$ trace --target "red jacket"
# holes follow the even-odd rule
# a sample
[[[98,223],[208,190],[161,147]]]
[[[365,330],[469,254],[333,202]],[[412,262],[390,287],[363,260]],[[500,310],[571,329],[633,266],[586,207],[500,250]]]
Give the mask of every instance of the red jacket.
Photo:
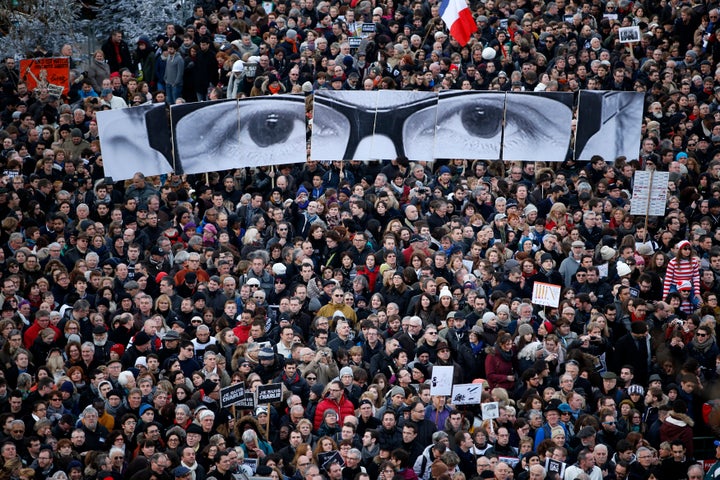
[[[335,410],[339,415],[338,425],[343,425],[344,419],[348,416],[355,416],[355,410],[351,401],[347,399],[344,392],[339,402],[334,401],[330,396],[326,396],[322,401],[320,401],[316,409],[313,425],[316,432],[321,425],[323,420],[325,411],[329,409]]]
[[[491,388],[502,387],[509,391],[513,390],[515,385],[515,381],[510,381],[506,378],[511,375],[516,375],[512,362],[507,361],[497,352],[487,356],[485,362],[486,377]]]
[[[247,342],[250,334],[251,325],[243,325],[239,324],[233,328],[233,332],[238,339],[238,343],[242,344]]]
[[[30,349],[33,344],[35,340],[39,335],[42,329],[38,324],[37,319],[26,331],[24,335],[24,344],[26,349]],[[55,325],[49,324],[46,328],[50,328],[55,332],[54,341],[56,341],[60,338],[61,332]]]

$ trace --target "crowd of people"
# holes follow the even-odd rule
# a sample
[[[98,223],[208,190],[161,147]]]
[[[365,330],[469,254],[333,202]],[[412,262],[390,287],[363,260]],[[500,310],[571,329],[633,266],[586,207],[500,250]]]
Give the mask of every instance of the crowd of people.
[[[614,479],[718,479],[720,462],[705,472],[697,459],[720,456],[720,354],[715,337],[720,289],[720,68],[720,11],[715,3],[488,0],[469,4],[479,28],[465,47],[447,35],[438,3],[384,1],[239,3],[204,0],[194,7],[192,17],[127,43],[116,30],[86,64],[74,58],[71,45],[55,53],[42,47],[19,56],[71,56],[71,93],[59,99],[45,83],[31,91],[13,56],[0,66],[2,140],[0,190],[0,479],[228,479],[258,476],[279,480]],[[291,93],[309,95],[320,89],[510,90],[523,91],[633,90],[647,93],[642,142],[636,156],[576,162],[571,152],[557,163],[448,160],[413,162],[402,156],[383,162],[335,161],[240,169],[195,176],[135,174],[127,183],[105,177],[95,112],[138,105]],[[665,217],[645,218],[629,214],[635,171],[670,171]],[[482,390],[480,403],[497,402],[498,418],[483,418],[481,406],[434,392],[434,366],[452,366],[454,385],[475,384]],[[252,406],[220,404],[221,389],[242,383],[249,393],[266,384],[282,384],[282,401]],[[558,307],[543,307],[531,302],[536,282],[560,286]],[[619,27],[639,27],[639,43],[620,43]]]

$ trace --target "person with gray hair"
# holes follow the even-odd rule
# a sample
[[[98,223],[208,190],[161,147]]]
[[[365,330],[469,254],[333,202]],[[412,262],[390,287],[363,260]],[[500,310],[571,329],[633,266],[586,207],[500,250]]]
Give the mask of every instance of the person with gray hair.
[[[79,427],[85,434],[85,446],[90,450],[102,450],[104,445],[105,440],[109,434],[108,430],[103,425],[98,422],[98,412],[93,406],[88,406],[82,411],[81,418],[81,423]]]
[[[528,480],[544,480],[546,477],[546,470],[542,465],[536,464],[529,467],[528,474],[529,472]]]

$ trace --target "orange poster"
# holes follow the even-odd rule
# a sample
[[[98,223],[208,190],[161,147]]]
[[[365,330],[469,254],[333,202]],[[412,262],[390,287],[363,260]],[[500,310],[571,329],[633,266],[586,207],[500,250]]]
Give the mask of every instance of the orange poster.
[[[49,88],[51,94],[58,94],[62,86],[62,94],[69,94],[69,58],[65,57],[54,57],[52,58],[43,58],[20,60],[20,78],[25,81],[29,90],[44,86]]]

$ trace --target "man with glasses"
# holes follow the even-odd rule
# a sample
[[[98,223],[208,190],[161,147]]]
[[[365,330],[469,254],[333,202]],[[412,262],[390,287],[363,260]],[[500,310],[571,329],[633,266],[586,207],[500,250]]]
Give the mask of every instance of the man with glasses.
[[[343,424],[346,417],[355,415],[355,410],[353,404],[345,395],[345,391],[342,384],[339,380],[333,380],[328,386],[326,391],[327,395],[317,405],[313,424],[315,430],[319,429],[324,417],[325,410],[332,409],[340,414],[338,424]]]
[[[153,479],[160,480],[171,480],[171,477],[167,470],[171,465],[169,458],[165,453],[155,453],[150,458],[150,464],[144,469],[139,471],[137,474],[133,475],[133,479],[144,480],[149,480]]]
[[[654,456],[652,451],[646,447],[639,447],[636,453],[637,460],[630,465],[629,474],[629,478],[648,478],[654,467]]]
[[[351,326],[357,325],[357,316],[354,310],[349,306],[344,303],[344,292],[342,288],[333,288],[331,295],[330,302],[318,310],[316,316],[323,316],[328,318],[332,318],[338,315],[339,311],[344,318],[348,320]]]
[[[101,450],[106,438],[109,434],[108,430],[98,422],[99,413],[93,406],[88,406],[83,410],[81,424],[79,428],[85,433],[85,445],[91,450]]]
[[[358,474],[363,473],[367,473],[365,467],[361,466],[360,463],[362,456],[361,451],[355,448],[351,448],[345,457],[345,466],[342,470],[342,478],[345,480],[351,480],[355,479]]]
[[[700,365],[706,376],[715,377],[714,373],[716,370],[716,359],[720,354],[720,350],[713,336],[710,328],[706,325],[702,325],[696,328],[694,340],[687,345],[687,353],[690,358],[694,358]]]
[[[201,366],[198,361],[194,357],[194,353],[195,349],[193,343],[187,340],[180,341],[180,347],[178,355],[178,359],[181,368],[184,374],[187,378],[190,378],[194,372],[200,370]]]
[[[59,471],[58,467],[53,464],[54,457],[52,447],[48,445],[45,445],[41,447],[36,460],[37,465],[34,467],[35,471],[35,478],[48,478],[58,471]]]

